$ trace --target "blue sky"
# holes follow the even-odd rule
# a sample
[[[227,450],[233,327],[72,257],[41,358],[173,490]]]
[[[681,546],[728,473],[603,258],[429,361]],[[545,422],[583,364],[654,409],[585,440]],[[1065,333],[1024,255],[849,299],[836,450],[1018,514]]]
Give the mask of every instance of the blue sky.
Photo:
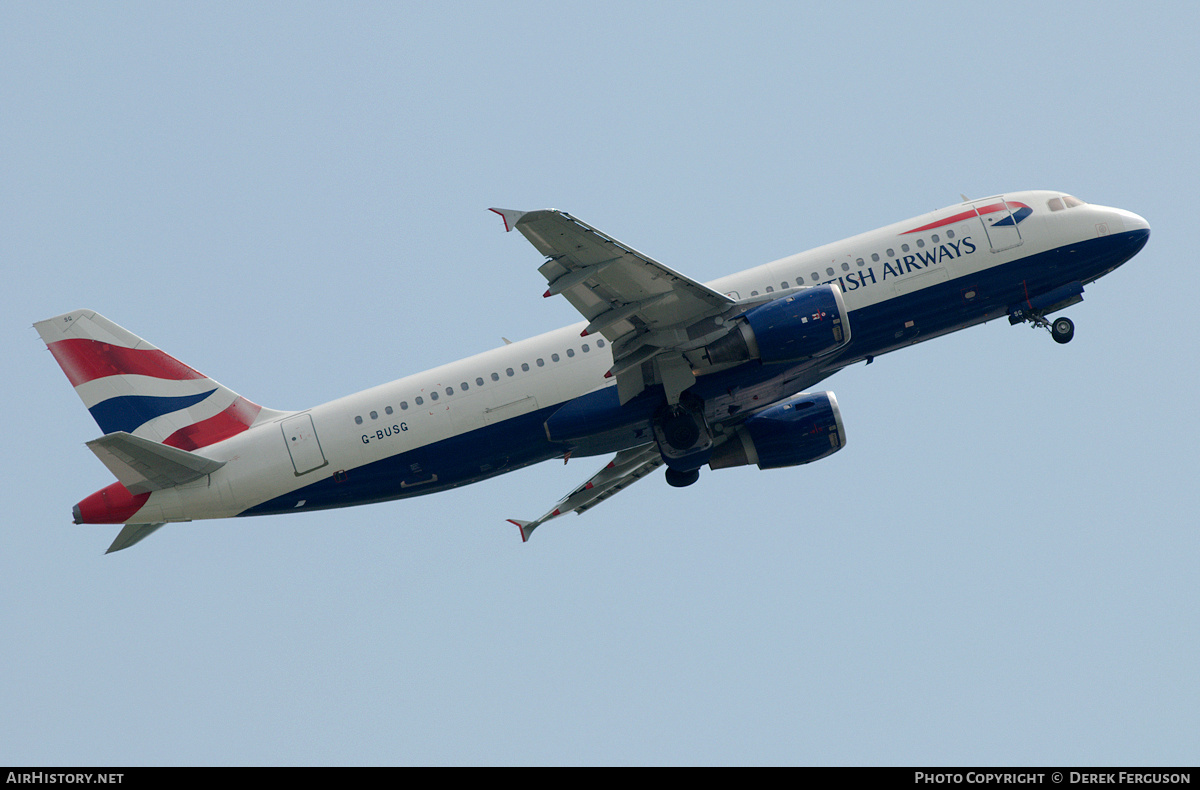
[[[0,293],[7,384],[0,392],[8,516],[0,533],[0,763],[44,765],[309,764],[1191,764],[1200,759],[1198,630],[1196,271],[1186,244],[1197,172],[1193,6],[1149,3],[861,4],[535,3],[432,4],[6,4],[0,11],[0,238],[7,285]],[[297,409],[578,320],[564,299],[543,300],[538,253],[485,209],[558,207],[702,281],[973,197],[1031,188],[1059,189],[1145,215],[1154,235],[1135,261],[1088,289],[1070,346],[1001,320],[878,359],[831,378],[847,425],[848,447],[821,463],[784,471],[724,470],[681,492],[652,477],[585,515],[552,521],[524,546],[505,518],[533,518],[602,465],[600,458],[537,466],[456,492],[351,510],[168,526],[132,550],[104,556],[117,528],[71,525],[70,506],[111,479],[83,444],[99,433],[30,325],[73,308],[92,307],[258,403]]]

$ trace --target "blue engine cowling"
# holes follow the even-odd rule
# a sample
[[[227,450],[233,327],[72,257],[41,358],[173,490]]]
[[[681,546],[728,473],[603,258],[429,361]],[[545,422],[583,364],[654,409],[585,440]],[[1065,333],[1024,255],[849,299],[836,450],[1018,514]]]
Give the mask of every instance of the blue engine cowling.
[[[781,468],[809,463],[828,456],[844,447],[846,442],[844,427],[835,397],[831,391],[799,395],[754,414],[738,427],[735,434],[713,451],[709,465],[713,469],[755,464],[761,469]]]
[[[800,291],[752,308],[738,318],[736,329],[705,348],[709,363],[715,365],[757,358],[767,364],[796,362],[830,353],[846,344],[850,338],[850,326],[841,290],[832,283]]]

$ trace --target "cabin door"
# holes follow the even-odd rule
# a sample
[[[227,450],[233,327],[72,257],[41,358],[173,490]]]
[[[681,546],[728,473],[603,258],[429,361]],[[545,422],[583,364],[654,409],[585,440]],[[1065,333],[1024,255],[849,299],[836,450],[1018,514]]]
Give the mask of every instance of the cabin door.
[[[978,202],[972,205],[988,240],[991,252],[995,253],[1021,245],[1023,241],[1018,224],[1028,211],[1025,207],[1013,206],[1001,197]]]

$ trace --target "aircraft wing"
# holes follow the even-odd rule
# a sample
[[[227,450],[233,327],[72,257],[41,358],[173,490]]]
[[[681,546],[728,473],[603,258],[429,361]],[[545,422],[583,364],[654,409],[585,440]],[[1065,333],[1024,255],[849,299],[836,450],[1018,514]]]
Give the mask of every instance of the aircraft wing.
[[[553,509],[534,521],[507,520],[520,528],[522,541],[527,541],[535,528],[549,520],[571,512],[582,513],[624,489],[652,472],[664,463],[656,445],[648,444],[642,446],[620,451],[607,465],[561,500]]]
[[[550,285],[544,296],[563,295],[589,322],[584,335],[601,334],[611,342],[615,364],[609,373],[617,378],[620,403],[624,403],[652,384],[663,383],[669,402],[677,402],[679,393],[695,382],[691,364],[683,356],[684,351],[696,347],[704,336],[720,327],[703,323],[733,307],[733,300],[673,270],[567,214],[556,210],[523,212],[493,208],[504,219],[507,230],[517,229],[548,259],[539,269]]]

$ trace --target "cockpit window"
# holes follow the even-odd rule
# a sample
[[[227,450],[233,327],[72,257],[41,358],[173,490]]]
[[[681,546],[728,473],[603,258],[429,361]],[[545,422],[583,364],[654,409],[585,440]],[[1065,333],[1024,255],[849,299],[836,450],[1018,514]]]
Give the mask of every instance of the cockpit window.
[[[1059,211],[1065,208],[1069,208],[1086,205],[1084,201],[1069,195],[1064,195],[1060,198],[1058,197],[1048,200],[1048,206],[1051,211]]]

